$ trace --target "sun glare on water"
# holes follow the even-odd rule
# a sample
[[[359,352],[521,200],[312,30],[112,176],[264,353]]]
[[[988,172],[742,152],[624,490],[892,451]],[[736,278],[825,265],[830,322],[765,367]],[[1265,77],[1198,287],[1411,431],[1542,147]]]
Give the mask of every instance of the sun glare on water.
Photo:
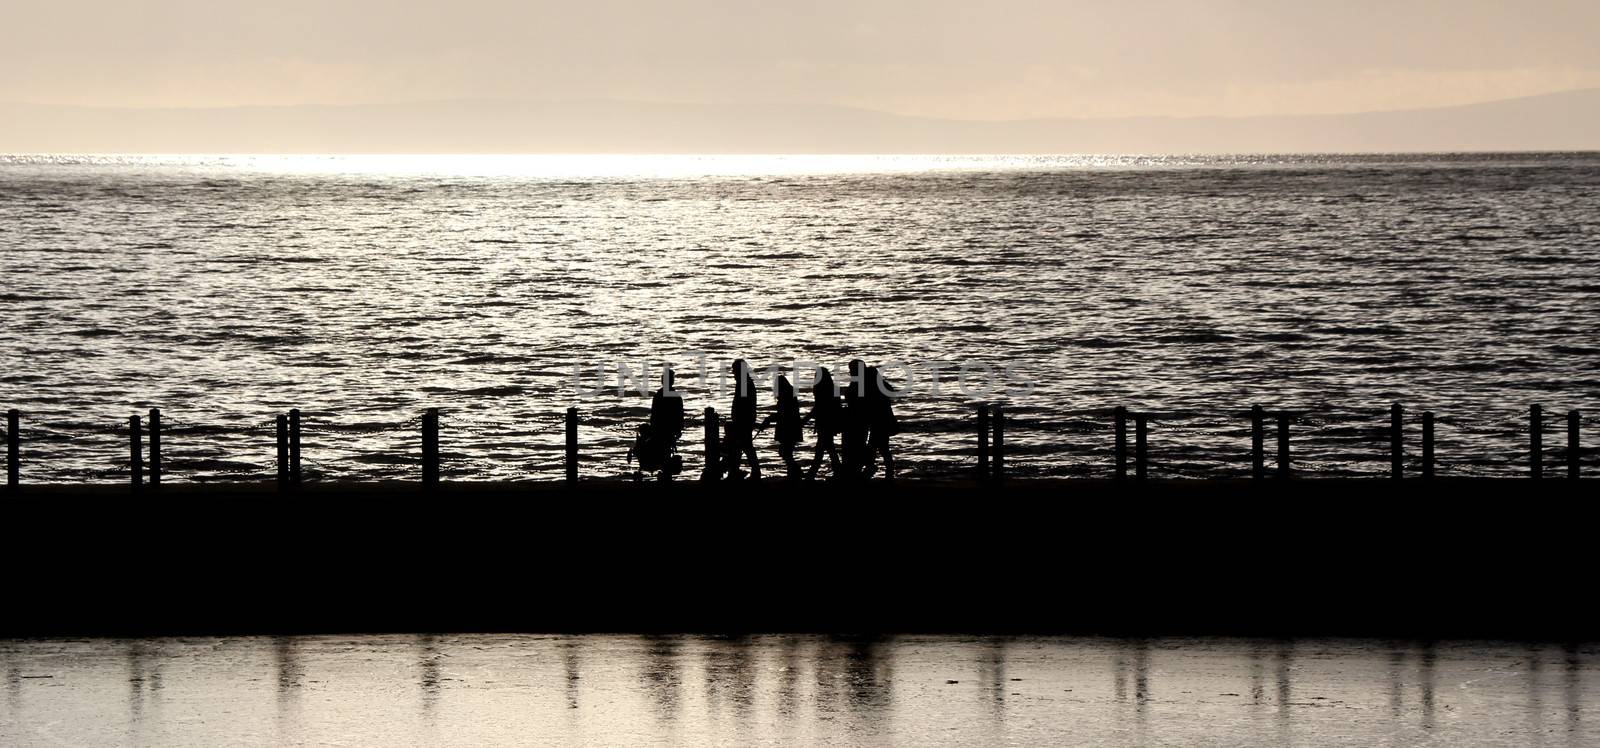
[[[56,168],[122,169],[221,169],[260,174],[327,176],[560,179],[671,179],[939,173],[1148,170],[1229,167],[1294,167],[1326,161],[1331,157],[1310,155],[1102,155],[1090,154],[1036,155],[706,154],[374,154],[343,155],[329,154],[284,155],[268,154],[0,154],[0,167],[27,169]]]
[[[906,173],[937,171],[993,171],[1050,168],[1103,168],[1127,164],[1128,157],[1080,156],[947,156],[925,155],[691,155],[563,154],[559,155],[362,155],[228,156],[218,157],[223,163],[251,170],[292,174],[327,174],[428,175],[471,177],[498,176],[532,178],[688,178],[710,176]]]

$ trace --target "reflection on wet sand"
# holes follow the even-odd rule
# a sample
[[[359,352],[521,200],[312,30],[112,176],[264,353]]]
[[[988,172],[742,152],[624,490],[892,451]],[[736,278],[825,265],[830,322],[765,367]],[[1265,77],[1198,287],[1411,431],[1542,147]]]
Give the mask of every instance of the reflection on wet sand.
[[[705,655],[704,670],[706,699],[714,710],[720,709],[725,702],[731,702],[736,714],[743,717],[753,704],[755,673],[752,660],[752,639],[744,634],[709,640]]]
[[[1149,658],[1150,646],[1148,641],[1140,639],[1134,654],[1134,701],[1137,713],[1143,718],[1145,703],[1150,699],[1149,674]]]
[[[145,742],[140,735],[145,723],[147,711],[158,706],[162,685],[160,652],[150,653],[152,644],[144,640],[134,639],[127,643],[128,710],[130,718],[130,741],[136,744]]]
[[[1131,687],[1131,700],[1135,717],[1143,719],[1145,707],[1150,698],[1149,664],[1150,642],[1142,638],[1121,641],[1113,661],[1115,679],[1113,690],[1115,700],[1121,702],[1129,700],[1129,693]]]
[[[21,705],[22,687],[21,670],[15,656],[7,656],[6,673],[6,685],[8,708],[12,710],[20,710]]]
[[[1583,676],[1588,663],[1582,648],[1576,644],[1567,644],[1562,648],[1560,684],[1562,692],[1562,710],[1561,727],[1570,745],[1589,744],[1583,741],[1584,680]],[[1551,732],[1551,717],[1545,696],[1552,687],[1544,673],[1548,648],[1540,645],[1528,645],[1525,650],[1526,663],[1523,673],[1526,680],[1526,729],[1531,733],[1539,736],[1542,744],[1544,735]]]
[[[1112,690],[1116,702],[1128,704],[1123,708],[1131,708],[1131,715],[1123,717],[1132,721],[1133,732],[1138,742],[1145,742],[1148,731],[1148,723],[1146,709],[1151,697],[1151,687],[1149,671],[1150,642],[1143,638],[1121,640],[1112,659],[1114,679]]]
[[[669,722],[677,718],[680,702],[681,677],[678,660],[679,643],[677,637],[650,636],[645,639],[644,656],[641,661],[644,667],[641,680],[652,701],[658,720]]]
[[[566,699],[568,709],[575,710],[579,708],[580,681],[581,677],[581,665],[579,657],[579,649],[582,645],[581,637],[564,637],[560,642],[565,679],[564,679]]]
[[[888,709],[892,702],[891,693],[893,671],[891,661],[883,656],[881,643],[878,639],[858,638],[850,641],[845,653],[846,659],[845,671],[849,685],[849,703],[853,710],[860,714],[880,713]]]
[[[295,690],[300,688],[304,677],[303,670],[296,656],[296,643],[293,637],[279,636],[273,638],[273,651],[276,670],[277,689],[280,705],[294,696]]]
[[[1292,641],[1279,641],[1275,654],[1276,672],[1277,705],[1280,718],[1288,719],[1291,704],[1293,684],[1292,679],[1292,673],[1294,654],[1294,646]]]
[[[1527,684],[1526,700],[1527,704],[1526,714],[1530,733],[1537,734],[1541,732],[1544,719],[1542,672],[1542,647],[1529,644],[1526,649],[1527,663],[1525,673]]]
[[[1569,738],[1575,738],[1579,733],[1581,718],[1581,699],[1583,664],[1581,652],[1577,644],[1567,644],[1566,651],[1564,687],[1566,707],[1566,719]]]
[[[1434,724],[1434,700],[1436,652],[1436,645],[1432,642],[1426,642],[1421,645],[1421,651],[1419,655],[1418,671],[1421,694],[1421,721],[1423,729],[1431,729]]]
[[[435,634],[422,634],[418,638],[419,683],[421,694],[421,702],[422,712],[425,717],[431,717],[439,697],[440,687],[440,660],[442,656],[439,650],[439,637]]]
[[[1289,745],[1293,743],[1294,724],[1294,715],[1292,711],[1294,655],[1294,641],[1280,640],[1276,646],[1275,659],[1278,743],[1282,745]]]
[[[1368,743],[1471,745],[1493,739],[1515,744],[1600,745],[1587,711],[1597,700],[1586,688],[1590,651],[1581,646],[1529,647],[1476,643],[1223,640],[765,636],[541,637],[420,636],[305,638],[30,642],[0,641],[0,670],[6,681],[0,713],[0,743],[139,744],[211,745],[241,741],[227,726],[259,721],[272,743],[389,743],[397,736],[430,745],[523,742],[550,744],[977,744],[1015,741],[1020,736],[1095,744],[1312,744],[1331,736]],[[261,689],[260,666],[267,665],[271,690]],[[403,662],[401,667],[373,668],[371,662]],[[461,668],[446,669],[448,657],[460,657]]]
[[[984,683],[989,693],[994,715],[997,720],[1004,719],[1006,697],[1009,685],[1006,676],[1006,655],[1007,639],[998,636],[987,647],[984,658],[980,663],[979,680]]]
[[[880,640],[869,637],[834,637],[823,640],[813,663],[815,678],[815,704],[819,714],[847,713],[854,716],[872,717],[886,711],[891,703],[891,669],[882,657]]]
[[[1118,703],[1126,701],[1127,697],[1126,675],[1128,671],[1128,658],[1124,646],[1119,646],[1114,655],[1112,663],[1113,685],[1113,699]]]
[[[1392,718],[1398,718],[1404,707],[1404,681],[1403,670],[1406,658],[1406,653],[1400,644],[1392,644],[1389,649],[1388,658],[1387,676],[1389,683],[1389,713]]]
[[[1249,654],[1250,666],[1250,693],[1253,706],[1260,706],[1265,699],[1265,679],[1263,659],[1265,655],[1264,643],[1256,642],[1250,646]]]
[[[278,636],[272,638],[272,652],[276,675],[276,721],[280,742],[289,743],[298,742],[298,734],[301,723],[299,694],[304,678],[303,667],[297,657],[295,637]]]
[[[802,667],[801,652],[801,642],[792,638],[785,638],[781,645],[781,670],[778,678],[777,709],[779,714],[789,718],[796,714],[799,704],[800,672]]]

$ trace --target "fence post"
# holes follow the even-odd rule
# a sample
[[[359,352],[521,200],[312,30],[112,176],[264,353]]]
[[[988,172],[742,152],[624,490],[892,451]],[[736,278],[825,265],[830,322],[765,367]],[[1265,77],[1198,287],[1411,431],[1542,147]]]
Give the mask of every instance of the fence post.
[[[1567,452],[1568,462],[1568,478],[1574,480],[1580,479],[1580,410],[1572,409],[1567,413],[1568,445]]]
[[[1426,479],[1434,478],[1434,414],[1426,410],[1422,415],[1423,422],[1422,469],[1422,477]]]
[[[141,490],[143,482],[142,471],[143,467],[142,458],[140,423],[140,417],[136,415],[129,418],[130,438],[130,454],[131,458],[130,467],[131,488],[135,491]]]
[[[422,479],[425,487],[432,488],[438,484],[440,475],[438,408],[427,408],[422,419],[423,458]]]
[[[160,487],[162,474],[161,431],[161,414],[159,408],[151,408],[148,413],[149,451],[149,483],[152,490]]]
[[[1535,404],[1530,407],[1530,474],[1533,479],[1542,479],[1542,406]]]
[[[280,490],[288,490],[289,484],[290,462],[288,444],[289,439],[288,416],[279,413],[276,417],[276,439],[277,469],[277,480]]]
[[[718,442],[719,430],[718,416],[714,407],[707,407],[704,411],[704,460],[705,466],[702,473],[702,481],[717,481],[720,476],[720,451]]]
[[[579,453],[578,442],[578,411],[576,407],[569,407],[566,412],[565,429],[565,473],[566,481],[569,486],[575,486],[578,481],[578,457]]]
[[[1277,416],[1277,477],[1287,479],[1290,475],[1289,419],[1288,412],[1279,412]]]
[[[7,459],[6,478],[8,490],[15,491],[20,489],[20,411],[16,409],[10,409],[7,413],[7,434],[6,445]]]
[[[992,423],[993,435],[993,458],[992,467],[994,484],[999,485],[1005,480],[1005,417],[1003,404],[995,404],[993,411],[993,419]]]
[[[1391,477],[1398,480],[1403,478],[1404,465],[1403,460],[1404,449],[1403,444],[1403,406],[1399,403],[1391,404],[1390,418]]]
[[[1147,414],[1141,413],[1135,415],[1135,474],[1138,481],[1147,479],[1148,465],[1147,436]]]
[[[977,408],[977,480],[982,483],[989,481],[989,438],[990,422],[989,407],[985,404],[979,404]]]
[[[1126,478],[1127,468],[1127,441],[1126,422],[1128,413],[1126,407],[1119,405],[1114,408],[1114,451],[1115,469],[1114,478],[1119,481]]]
[[[1258,404],[1251,407],[1252,430],[1252,479],[1261,481],[1265,476],[1264,443],[1264,412],[1262,406]]]
[[[295,408],[289,411],[289,480],[292,487],[298,488],[302,480],[301,459],[301,415],[299,409]]]

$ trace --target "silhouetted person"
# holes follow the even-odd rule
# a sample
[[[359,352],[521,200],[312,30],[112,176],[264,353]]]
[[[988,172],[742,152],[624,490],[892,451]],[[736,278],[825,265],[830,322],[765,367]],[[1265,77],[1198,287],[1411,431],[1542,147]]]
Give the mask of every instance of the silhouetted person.
[[[861,359],[851,360],[848,367],[852,377],[844,394],[844,406],[841,433],[845,474],[852,479],[863,477],[870,453],[869,442],[870,406],[866,398],[866,365]]]
[[[730,419],[728,423],[730,445],[732,456],[727,468],[729,479],[739,479],[743,475],[738,469],[741,457],[748,458],[750,465],[750,479],[759,480],[759,464],[753,441],[753,434],[756,424],[757,401],[755,387],[748,365],[743,359],[737,359],[731,364],[735,378],[735,390]]]
[[[660,480],[669,480],[682,470],[682,458],[677,452],[677,445],[681,438],[684,422],[683,397],[673,389],[675,374],[670,368],[663,372],[662,387],[653,394],[649,422],[639,427],[634,446],[628,455],[630,459],[638,457],[641,473],[657,474]],[[643,476],[636,474],[636,479]]]
[[[816,440],[814,456],[807,475],[807,479],[815,479],[825,453],[829,457],[832,477],[840,477],[840,461],[838,449],[835,445],[835,437],[840,433],[844,416],[841,399],[830,371],[824,367],[817,370],[817,379],[812,389],[814,400],[812,410],[805,416],[805,421],[814,423]]]
[[[869,478],[875,470],[874,460],[881,455],[887,480],[894,480],[894,463],[889,442],[890,438],[899,433],[899,424],[893,412],[893,398],[896,391],[890,383],[882,377],[878,367],[866,367],[866,392],[862,398],[867,407],[869,434],[866,474]]]
[[[675,372],[669,368],[662,373],[662,387],[653,393],[650,420],[652,426],[667,442],[675,450],[684,428],[684,408],[682,395],[674,389]]]
[[[798,481],[802,474],[801,468],[794,456],[794,452],[802,437],[802,423],[798,398],[795,389],[786,376],[779,375],[775,384],[776,411],[763,420],[759,430],[763,430],[770,424],[776,422],[775,437],[780,455],[786,467],[788,480]]]

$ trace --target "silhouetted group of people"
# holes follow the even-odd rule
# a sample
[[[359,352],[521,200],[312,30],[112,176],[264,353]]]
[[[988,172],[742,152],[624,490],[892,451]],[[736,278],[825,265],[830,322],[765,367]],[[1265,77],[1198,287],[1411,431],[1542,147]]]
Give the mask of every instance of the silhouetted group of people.
[[[757,389],[747,363],[740,358],[731,364],[735,381],[733,401],[717,446],[717,460],[709,460],[701,479],[709,481],[760,479],[760,462],[754,436],[772,425],[777,448],[789,481],[814,480],[827,457],[831,478],[865,480],[876,474],[880,458],[886,479],[894,479],[894,462],[889,440],[900,431],[893,409],[893,386],[874,368],[857,359],[850,362],[848,387],[840,389],[828,369],[819,367],[812,390],[813,404],[803,417],[798,393],[786,375],[777,376],[774,387],[775,409],[758,423]],[[662,387],[653,393],[649,421],[640,425],[629,458],[639,460],[638,479],[648,474],[668,481],[682,472],[683,462],[676,449],[684,428],[683,396],[673,389],[674,373],[670,368],[663,373]],[[796,456],[806,425],[811,424],[817,438],[809,466],[804,466]]]

